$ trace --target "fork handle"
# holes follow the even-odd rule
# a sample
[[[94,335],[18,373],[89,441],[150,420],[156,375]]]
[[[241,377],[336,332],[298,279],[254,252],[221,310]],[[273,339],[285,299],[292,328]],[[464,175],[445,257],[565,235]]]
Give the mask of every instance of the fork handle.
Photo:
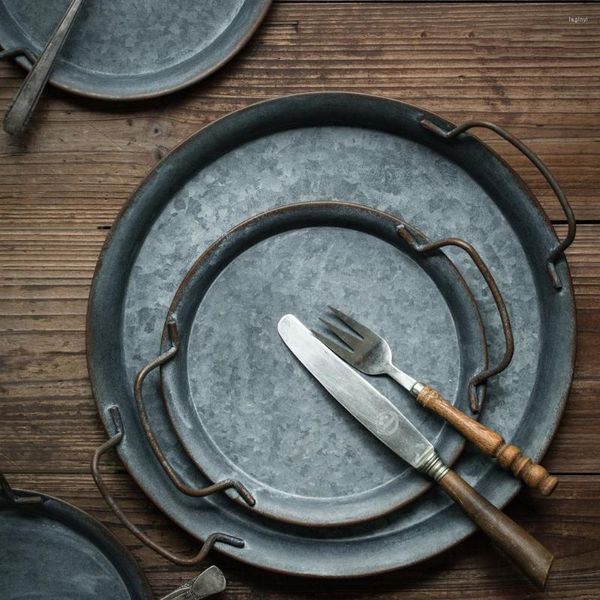
[[[84,0],[72,0],[59,24],[54,31],[46,46],[19,89],[12,103],[5,114],[3,126],[6,132],[12,135],[21,135],[25,130],[37,105],[42,93],[55,65],[56,59],[64,44]]]
[[[554,489],[558,482],[557,477],[550,475],[544,467],[535,463],[517,447],[506,443],[504,439],[500,434],[465,414],[447,401],[437,390],[428,386],[416,384],[413,392],[418,402],[426,408],[439,415],[451,425],[485,454],[495,458],[503,469],[510,471],[530,487],[536,488],[544,495],[549,495]]]

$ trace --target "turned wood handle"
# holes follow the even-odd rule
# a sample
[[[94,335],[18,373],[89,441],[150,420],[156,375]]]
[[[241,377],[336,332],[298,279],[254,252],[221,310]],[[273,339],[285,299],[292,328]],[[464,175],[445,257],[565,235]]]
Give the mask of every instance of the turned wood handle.
[[[485,454],[496,458],[502,468],[510,471],[530,487],[536,488],[544,495],[549,495],[557,485],[558,479],[554,476],[550,475],[546,469],[540,465],[535,463],[517,447],[506,443],[502,436],[495,431],[465,414],[447,401],[441,394],[431,387],[424,386],[416,397],[419,403],[444,419]]]
[[[454,471],[450,470],[437,482],[445,491],[461,508],[485,534],[519,566],[530,580],[543,589],[553,560],[552,554],[520,526],[495,507],[489,501],[479,494]]]

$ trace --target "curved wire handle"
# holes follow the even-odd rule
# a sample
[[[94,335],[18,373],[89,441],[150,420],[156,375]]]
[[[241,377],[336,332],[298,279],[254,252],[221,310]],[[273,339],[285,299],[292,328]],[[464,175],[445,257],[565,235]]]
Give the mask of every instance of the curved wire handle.
[[[519,150],[540,172],[555,194],[565,214],[568,225],[567,234],[563,240],[549,252],[546,262],[546,267],[556,290],[562,289],[562,283],[556,269],[556,262],[566,249],[573,242],[576,231],[576,223],[573,211],[564,193],[550,171],[539,157],[520,140],[496,124],[489,122],[475,120],[466,122],[447,131],[423,117],[419,122],[423,127],[445,139],[452,139],[472,128],[477,127],[485,128],[494,132]]]
[[[17,504],[21,505],[34,504],[39,504],[45,502],[45,500],[42,496],[36,495],[26,495],[20,496],[13,490],[8,481],[2,472],[0,472],[0,509],[4,504],[9,506]]]
[[[118,407],[112,406],[109,410],[116,430],[115,434],[94,452],[91,468],[93,477],[100,492],[109,506],[127,529],[132,533],[143,543],[165,558],[178,565],[185,566],[195,565],[203,561],[216,542],[221,542],[242,549],[245,545],[242,539],[223,533],[214,533],[208,536],[201,548],[194,556],[188,558],[177,555],[167,550],[152,540],[135,525],[129,519],[115,501],[102,477],[100,469],[100,462],[103,455],[121,442],[124,436],[124,428]]]
[[[169,361],[176,355],[179,345],[179,340],[177,328],[175,321],[171,320],[167,323],[167,329],[172,345],[168,350],[142,368],[136,376],[134,387],[134,395],[138,414],[146,436],[157,459],[166,473],[178,490],[187,495],[195,497],[203,497],[233,488],[247,504],[252,507],[256,502],[254,497],[242,483],[233,479],[223,480],[202,488],[193,488],[182,481],[164,454],[152,431],[143,399],[143,383],[150,372]]]
[[[473,246],[464,240],[457,238],[448,238],[424,244],[418,242],[407,223],[403,223],[397,226],[397,233],[410,247],[420,253],[428,253],[449,246],[457,247],[465,251],[473,261],[486,282],[494,299],[501,320],[505,341],[505,349],[503,357],[495,367],[489,367],[479,372],[470,379],[468,386],[469,401],[472,412],[478,412],[485,397],[485,389],[480,400],[477,393],[477,387],[484,383],[490,378],[504,370],[511,362],[514,351],[514,341],[510,319],[505,302],[493,276],[483,260]]]
[[[5,59],[14,58],[19,56],[23,56],[29,60],[32,65],[36,62],[37,58],[35,54],[32,51],[25,47],[19,47],[17,48],[0,51],[0,59]]]
[[[0,472],[0,499],[8,503],[15,503],[16,499],[16,496],[13,491],[10,485],[2,472]]]

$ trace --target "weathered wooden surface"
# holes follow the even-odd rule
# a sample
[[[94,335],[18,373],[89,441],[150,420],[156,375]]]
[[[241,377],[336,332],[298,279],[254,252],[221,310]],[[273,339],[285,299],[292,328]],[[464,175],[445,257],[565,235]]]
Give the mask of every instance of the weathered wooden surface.
[[[0,467],[16,485],[45,491],[71,501],[105,522],[131,548],[147,572],[157,594],[168,591],[191,573],[175,567],[141,546],[109,512],[92,483],[88,465],[93,448],[106,439],[90,392],[85,359],[85,314],[91,276],[105,235],[120,208],[151,167],[181,140],[212,120],[255,101],[289,93],[335,89],[387,95],[425,107],[457,122],[471,118],[494,120],[524,139],[552,169],[571,200],[581,224],[569,256],[577,298],[578,350],[575,380],[565,416],[544,463],[562,482],[549,499],[524,491],[508,511],[558,556],[545,595],[530,590],[479,534],[451,551],[412,569],[372,579],[333,583],[310,582],[267,575],[213,555],[231,580],[225,598],[276,600],[284,598],[495,599],[539,598],[596,600],[600,595],[600,373],[597,360],[600,353],[600,125],[600,4],[419,4],[396,2],[278,2],[263,28],[243,54],[206,83],[167,98],[135,105],[107,105],[51,91],[43,98],[28,138],[18,143],[0,132]],[[149,533],[174,549],[191,552],[195,546],[144,499],[113,457],[107,463],[108,479],[131,516]],[[542,178],[509,146],[485,133],[484,137],[519,170],[557,223],[564,220]],[[22,79],[22,72],[10,63],[0,63],[0,111],[4,111]],[[587,17],[587,23],[572,23],[569,17]]]

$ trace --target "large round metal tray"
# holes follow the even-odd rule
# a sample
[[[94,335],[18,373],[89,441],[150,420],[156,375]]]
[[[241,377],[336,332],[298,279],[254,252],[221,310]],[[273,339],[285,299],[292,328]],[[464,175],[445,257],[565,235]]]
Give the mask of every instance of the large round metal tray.
[[[196,134],[162,161],[140,187],[115,224],[100,259],[91,294],[88,318],[88,356],[91,379],[100,414],[111,437],[115,432],[115,405],[122,418],[119,457],[151,499],[181,526],[202,540],[216,529],[244,540],[244,547],[217,544],[221,551],[258,566],[290,573],[329,577],[369,574],[409,565],[450,547],[475,529],[443,493],[433,490],[395,513],[365,524],[333,529],[301,528],[263,518],[221,494],[194,499],[178,491],[156,461],[138,420],[131,386],[138,369],[157,355],[160,335],[170,301],[178,284],[200,252],[229,228],[251,216],[286,202],[338,198],[378,207],[417,226],[431,238],[459,236],[473,243],[493,272],[508,306],[515,333],[515,356],[509,368],[489,385],[490,401],[481,418],[537,461],[542,457],[558,424],[570,386],[575,344],[573,295],[567,263],[557,248],[558,240],[538,203],[518,177],[497,155],[470,134],[446,139],[422,123],[425,118],[449,132],[453,126],[437,116],[399,102],[362,95],[331,93],[287,97],[255,105],[219,120]],[[162,406],[155,372],[146,387],[146,404],[152,427],[171,463],[191,486],[207,484],[178,442]],[[519,484],[485,457],[466,451],[456,465],[458,472],[499,507],[516,494]],[[502,332],[491,299],[473,266],[453,252],[453,258],[480,302],[491,348],[501,348]]]
[[[186,0],[146,0],[142,3],[129,0],[92,1],[85,2],[58,58],[50,80],[56,86],[71,92],[92,97],[123,100],[155,97],[180,89],[207,77],[235,55],[247,42],[267,13],[272,0],[203,0],[197,3]],[[31,69],[31,55],[38,57],[71,0],[0,0],[0,44],[7,50],[25,49],[16,61],[24,68]]]

